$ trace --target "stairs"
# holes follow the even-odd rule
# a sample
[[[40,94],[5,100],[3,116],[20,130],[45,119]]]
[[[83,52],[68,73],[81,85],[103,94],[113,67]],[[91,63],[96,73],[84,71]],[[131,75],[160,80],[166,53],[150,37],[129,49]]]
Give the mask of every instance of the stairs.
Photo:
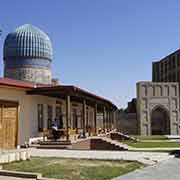
[[[137,139],[136,138],[122,133],[118,132],[113,132],[111,133],[110,133],[109,137],[113,140],[118,140],[119,141],[126,140],[130,140],[136,142],[139,140]]]
[[[79,141],[78,141],[74,143],[72,143],[72,149],[81,150],[109,150],[124,151],[128,150],[128,146],[120,143],[116,141],[114,141],[108,138],[104,137],[89,137],[89,138]]]
[[[111,134],[108,134],[108,138],[107,135],[97,136],[93,137],[89,137],[85,139],[79,139],[75,141],[69,142],[71,141],[45,141],[40,143],[36,148],[41,149],[66,149],[83,150],[101,150],[124,151],[128,150],[128,146],[119,142],[118,140],[113,140],[109,137],[111,137]]]
[[[125,144],[119,142],[115,140],[109,139],[111,138],[103,137],[102,140],[107,142],[111,144],[119,147],[125,149],[123,150],[128,150],[128,146]]]

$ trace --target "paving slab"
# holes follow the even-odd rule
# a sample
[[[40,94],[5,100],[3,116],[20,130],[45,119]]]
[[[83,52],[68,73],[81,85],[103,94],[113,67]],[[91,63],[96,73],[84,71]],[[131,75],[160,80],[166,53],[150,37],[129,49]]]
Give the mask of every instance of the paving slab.
[[[113,179],[114,180],[180,180],[180,173],[179,169],[180,165],[180,159],[178,158],[171,158],[173,159],[169,159],[153,166],[150,166],[143,169],[137,170],[133,172],[127,174]]]

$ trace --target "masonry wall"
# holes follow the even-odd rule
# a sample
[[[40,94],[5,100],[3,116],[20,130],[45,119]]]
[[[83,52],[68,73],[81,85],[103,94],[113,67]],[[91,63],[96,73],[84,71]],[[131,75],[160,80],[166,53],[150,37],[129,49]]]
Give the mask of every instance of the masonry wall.
[[[137,85],[137,112],[138,126],[138,130],[139,134],[144,135],[151,135],[151,114],[152,110],[158,106],[162,107],[163,108],[168,112],[170,120],[170,134],[175,135],[180,134],[180,130],[179,126],[180,124],[179,119],[179,84],[177,83],[165,83],[145,82],[138,82]]]
[[[118,121],[117,121],[118,123],[117,128],[119,132],[126,134],[133,135],[137,135],[138,133],[138,128],[137,117],[136,113],[128,113],[120,112],[118,117]]]

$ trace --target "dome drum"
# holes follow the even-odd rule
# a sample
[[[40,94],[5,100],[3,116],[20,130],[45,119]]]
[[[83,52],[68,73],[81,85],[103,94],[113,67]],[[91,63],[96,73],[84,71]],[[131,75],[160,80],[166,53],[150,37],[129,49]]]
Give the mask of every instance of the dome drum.
[[[31,58],[33,59],[23,59],[22,61],[18,59],[12,59],[14,60],[9,59],[11,60],[7,59],[8,60],[4,61],[4,66],[5,64],[6,68],[28,68],[26,67],[33,68],[41,68],[50,69],[51,65],[51,61],[47,59],[41,59],[33,58],[35,59]]]
[[[5,69],[4,73],[5,77],[7,77],[13,79],[23,80],[33,82],[40,84],[50,84],[52,79],[51,71],[50,71],[47,69],[30,68],[24,68],[8,69],[9,68]]]

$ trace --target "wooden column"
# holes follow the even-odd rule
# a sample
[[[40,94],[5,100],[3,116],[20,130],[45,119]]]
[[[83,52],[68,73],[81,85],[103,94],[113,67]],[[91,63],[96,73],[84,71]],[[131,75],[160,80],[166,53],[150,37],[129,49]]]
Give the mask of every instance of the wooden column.
[[[109,113],[109,128],[111,131],[112,127],[112,116],[110,115],[112,115],[110,110]]]
[[[111,129],[111,113],[109,109],[108,111],[108,131],[112,130]]]
[[[104,107],[103,110],[103,128],[105,132],[106,126],[106,107]]]
[[[107,111],[107,131],[111,130],[110,129],[110,113],[108,109]]]
[[[95,104],[94,109],[94,125],[95,131],[95,135],[97,135],[97,104]]]
[[[110,132],[111,126],[111,118],[110,113],[111,113],[109,109],[108,114],[108,128]]]
[[[111,122],[110,127],[112,131],[113,124],[113,120],[112,111],[110,111],[110,124]]]
[[[112,111],[112,129],[114,129],[114,111]]]
[[[113,128],[113,111],[111,111],[111,131]]]
[[[114,129],[117,129],[117,120],[116,111],[113,111],[113,125]]]
[[[69,123],[71,120],[71,109],[70,96],[68,96],[70,95],[66,96],[66,123],[67,135],[66,138],[68,142],[69,140]]]
[[[84,98],[83,103],[83,125],[82,123],[83,127],[83,136],[86,137],[86,101]]]

